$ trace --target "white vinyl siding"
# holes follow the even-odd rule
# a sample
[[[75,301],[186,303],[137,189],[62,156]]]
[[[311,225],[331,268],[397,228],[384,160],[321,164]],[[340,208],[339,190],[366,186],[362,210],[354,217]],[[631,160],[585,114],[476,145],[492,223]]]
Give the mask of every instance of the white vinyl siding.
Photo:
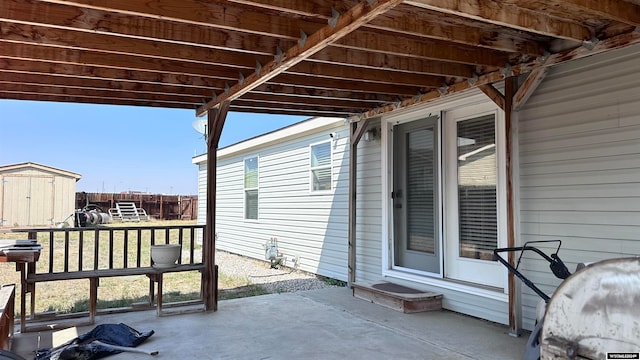
[[[597,55],[553,68],[519,113],[520,211],[521,242],[554,239],[562,239],[562,248],[559,254],[573,273],[577,263],[640,254],[640,103],[640,45],[602,55]],[[526,258],[522,265],[525,275],[550,295],[560,282],[550,272],[546,263],[532,255]],[[538,296],[523,285],[523,312],[525,328],[532,328]]]
[[[300,270],[347,281],[348,193],[348,127],[342,119],[324,120],[313,119],[308,121],[319,122],[320,126],[312,130],[281,137],[264,145],[260,144],[236,151],[221,149],[218,156],[217,177],[217,206],[216,217],[217,249],[258,259],[265,260],[265,243],[272,237],[277,238],[279,250],[286,258],[286,266],[294,266],[293,259],[298,256]],[[331,133],[336,133],[330,144],[332,148],[332,192],[321,197],[309,192],[310,145],[326,141]],[[254,155],[259,156],[259,222],[244,221],[243,196],[244,159]],[[201,193],[206,191],[206,166],[200,161]],[[296,130],[296,124],[291,129]]]
[[[381,219],[382,209],[382,199],[381,194],[382,190],[381,141],[377,139],[372,141],[363,140],[358,143],[357,158],[357,184],[356,207],[357,211],[356,226],[356,281],[375,281],[380,279],[382,268],[382,223]],[[380,121],[372,121],[369,126],[373,128],[380,127]]]

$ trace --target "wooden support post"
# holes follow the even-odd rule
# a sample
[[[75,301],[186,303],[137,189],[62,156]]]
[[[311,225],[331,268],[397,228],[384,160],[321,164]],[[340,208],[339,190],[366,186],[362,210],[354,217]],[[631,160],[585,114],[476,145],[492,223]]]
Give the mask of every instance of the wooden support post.
[[[356,200],[357,186],[357,147],[360,140],[372,119],[366,119],[359,122],[351,123],[350,128],[349,176],[349,206],[348,225],[349,229],[348,236],[348,286],[351,287],[356,280],[356,237],[357,233],[356,228],[357,204]]]
[[[513,144],[516,134],[514,134],[512,123],[513,111],[513,101],[517,88],[517,77],[510,77],[505,79],[505,100],[504,104],[505,120],[506,148],[506,179],[507,187],[506,191],[507,209],[507,247],[512,247],[516,246],[515,235],[515,209],[513,177],[513,158],[516,154],[513,153]],[[521,299],[519,282],[517,282],[513,273],[508,272],[508,290],[509,320],[510,334],[514,336],[520,336],[522,328]],[[512,252],[508,252],[508,262],[515,267],[515,254]]]
[[[203,294],[206,311],[217,311],[217,275],[215,261],[215,232],[216,192],[216,185],[217,151],[221,133],[224,125],[229,107],[229,101],[224,101],[218,109],[212,109],[208,111],[207,163],[207,186],[206,223],[203,249],[205,268],[202,275],[203,281]]]

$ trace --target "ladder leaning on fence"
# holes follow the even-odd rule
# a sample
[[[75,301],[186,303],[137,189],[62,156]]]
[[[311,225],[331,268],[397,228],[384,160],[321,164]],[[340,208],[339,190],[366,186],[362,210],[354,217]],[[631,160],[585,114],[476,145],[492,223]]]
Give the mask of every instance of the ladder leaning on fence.
[[[116,207],[108,210],[111,217],[115,220],[124,221],[122,222],[129,221],[140,222],[141,220],[148,221],[148,216],[145,210],[141,208],[136,207],[135,203],[131,202],[119,202],[121,203],[116,203]]]

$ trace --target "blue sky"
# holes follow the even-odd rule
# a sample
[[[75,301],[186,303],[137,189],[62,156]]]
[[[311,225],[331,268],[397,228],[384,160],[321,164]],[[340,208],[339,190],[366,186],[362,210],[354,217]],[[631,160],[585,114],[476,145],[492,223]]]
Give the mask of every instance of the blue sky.
[[[204,153],[206,148],[203,137],[192,128],[192,122],[197,119],[194,110],[186,110],[26,101],[0,100],[0,165],[28,162],[33,162],[77,173],[83,176],[77,184],[77,191],[102,192],[141,191],[145,192],[188,195],[197,193],[197,166],[190,162],[194,155]],[[229,112],[220,142],[221,147],[304,120],[304,117],[239,113]]]

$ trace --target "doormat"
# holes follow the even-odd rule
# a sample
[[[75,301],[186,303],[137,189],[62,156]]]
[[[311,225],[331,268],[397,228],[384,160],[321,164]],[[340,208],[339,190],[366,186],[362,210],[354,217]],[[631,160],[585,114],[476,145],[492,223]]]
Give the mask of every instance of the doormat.
[[[396,293],[403,294],[421,294],[425,292],[403,286],[401,285],[390,283],[384,282],[386,283],[379,283],[371,285],[375,289],[383,291]]]

